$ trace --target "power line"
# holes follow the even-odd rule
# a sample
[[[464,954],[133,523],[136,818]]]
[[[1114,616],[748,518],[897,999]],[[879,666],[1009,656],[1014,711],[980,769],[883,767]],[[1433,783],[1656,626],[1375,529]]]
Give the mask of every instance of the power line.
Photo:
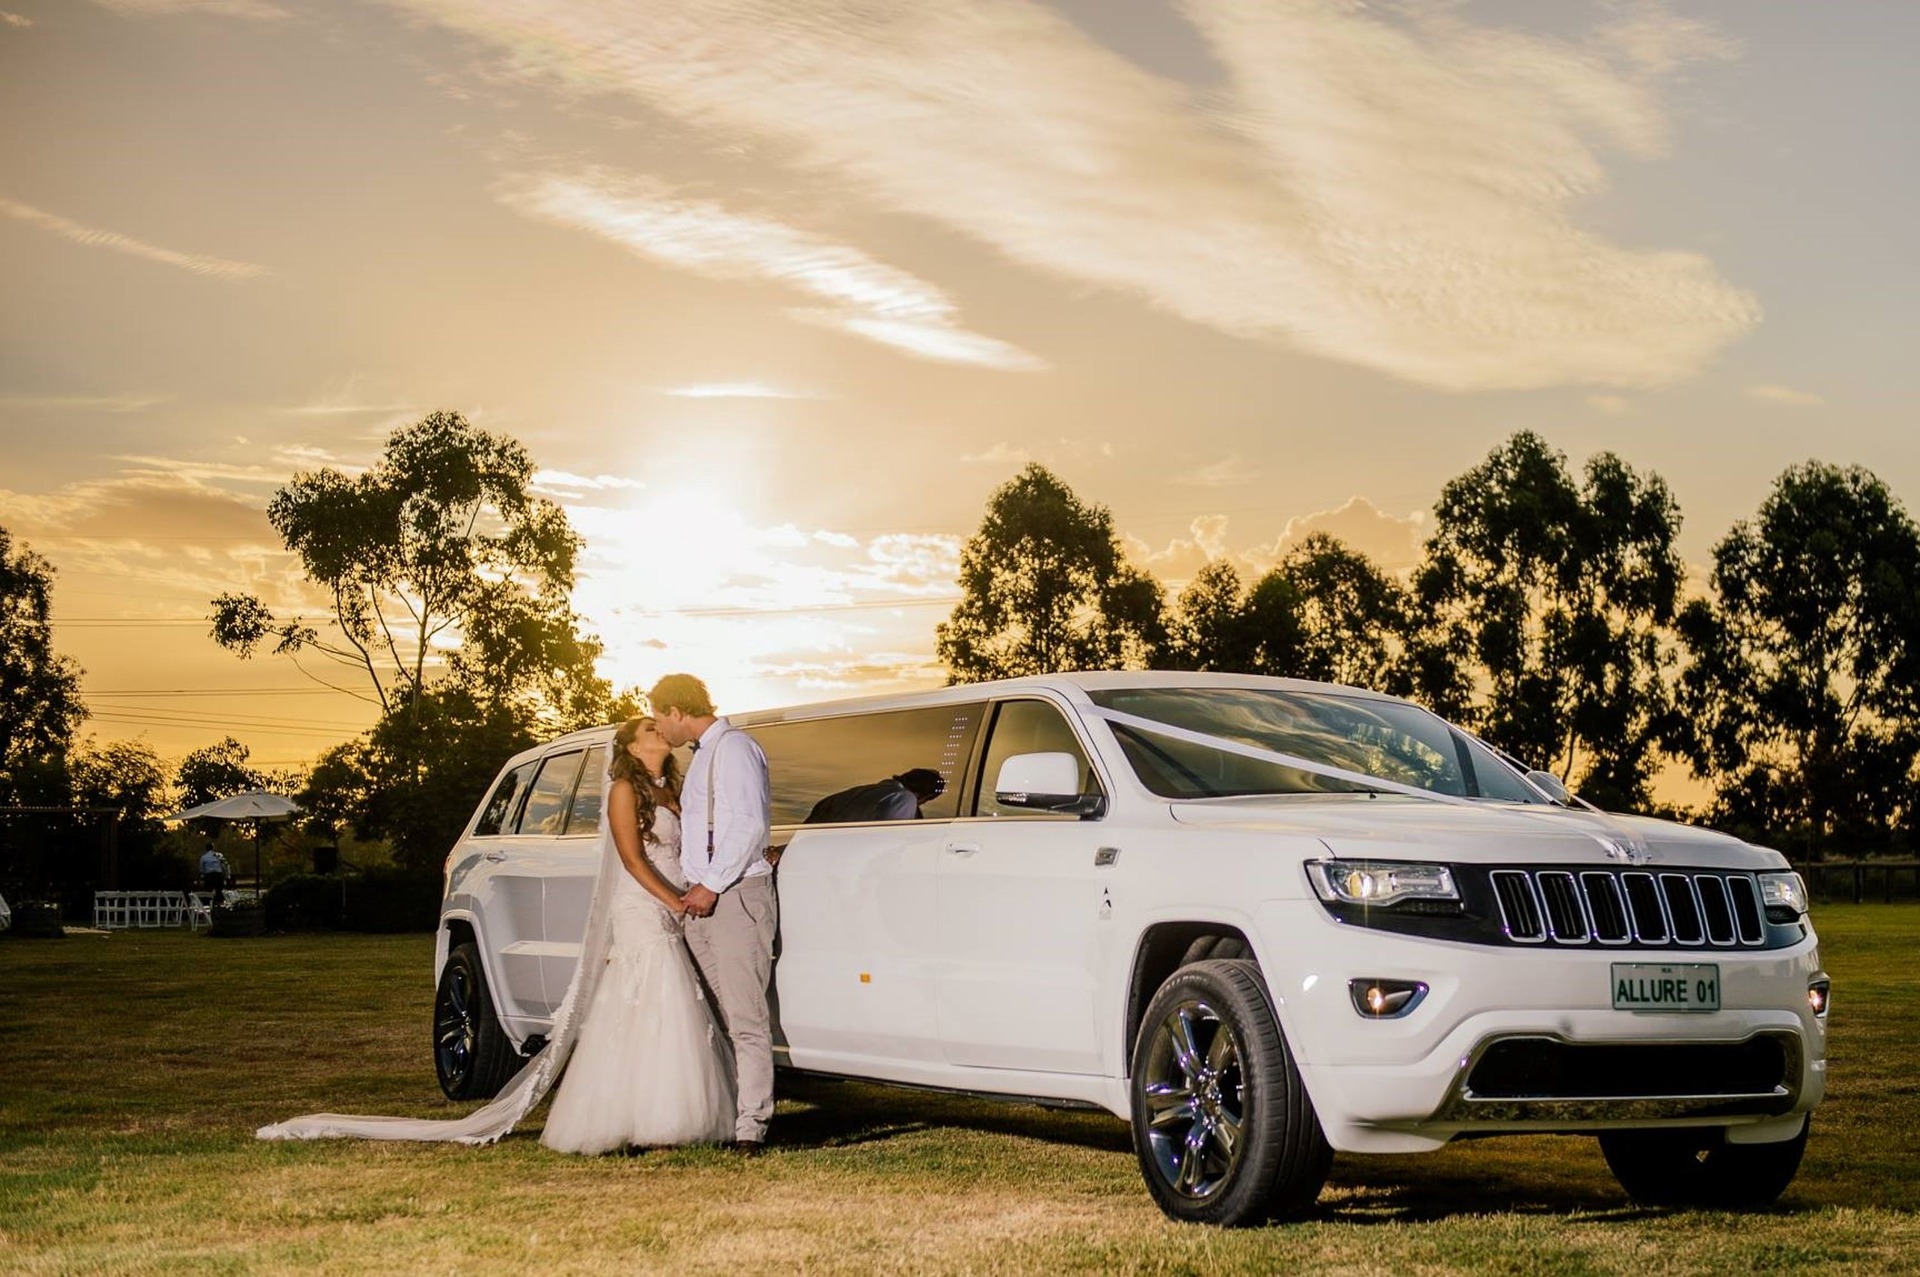
[[[326,687],[298,686],[294,687],[205,688],[137,689],[82,689],[83,695],[90,697],[225,697],[275,695],[357,695],[350,690]]]
[[[791,615],[839,611],[901,609],[935,606],[948,607],[962,602],[961,595],[869,600],[774,607],[721,606],[636,610],[617,613],[621,619],[654,619],[676,617]],[[204,618],[164,617],[152,618],[77,617],[54,620],[56,626],[145,628],[205,624]]]

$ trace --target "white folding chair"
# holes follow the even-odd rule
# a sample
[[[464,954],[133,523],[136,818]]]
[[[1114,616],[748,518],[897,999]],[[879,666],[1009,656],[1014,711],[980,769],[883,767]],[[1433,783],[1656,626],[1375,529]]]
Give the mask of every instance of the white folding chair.
[[[187,896],[184,909],[186,924],[190,930],[196,930],[203,925],[210,927],[212,919],[212,898],[210,893],[191,893]]]

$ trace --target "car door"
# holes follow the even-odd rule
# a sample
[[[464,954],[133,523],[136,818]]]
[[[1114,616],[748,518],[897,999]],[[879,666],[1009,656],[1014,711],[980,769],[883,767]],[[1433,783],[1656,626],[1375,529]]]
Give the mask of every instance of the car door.
[[[492,874],[509,928],[495,944],[501,973],[519,1017],[532,1019],[549,1017],[565,990],[564,982],[553,988],[547,981],[546,897],[548,881],[558,863],[558,845],[564,831],[584,750],[573,748],[543,756],[529,786],[513,834],[502,837],[486,857],[496,862]]]
[[[500,778],[481,813],[469,843],[480,864],[466,876],[489,951],[486,956],[497,1012],[503,1020],[516,1022],[542,1004],[544,996],[539,961],[524,948],[526,941],[539,941],[543,929],[541,884],[524,873],[514,854],[518,819],[541,760],[536,758],[512,767]]]
[[[775,975],[776,1031],[793,1066],[885,1075],[888,1061],[941,1062],[942,1054],[935,1011],[934,969],[938,956],[929,942],[934,931],[938,854],[958,802],[983,707],[973,703],[843,716],[749,728],[768,753],[777,841],[785,844],[778,871],[781,924]],[[821,800],[917,769],[938,773],[942,791],[913,814],[912,803],[864,813],[842,805],[835,816]]]
[[[564,996],[576,968],[599,869],[599,828],[607,755],[606,746],[594,745],[585,752],[561,831],[550,845],[543,897],[543,920],[541,960],[543,988],[555,1010]]]
[[[1097,926],[1100,894],[1095,861],[1101,833],[1100,821],[1002,806],[993,795],[1000,764],[1016,754],[1065,752],[1081,762],[1084,794],[1105,792],[1086,750],[1062,708],[1043,698],[998,701],[974,777],[971,817],[953,822],[941,840],[938,868],[936,1006],[946,1059],[956,1065],[1041,1072],[1098,1073],[1102,1066],[1096,1022]]]

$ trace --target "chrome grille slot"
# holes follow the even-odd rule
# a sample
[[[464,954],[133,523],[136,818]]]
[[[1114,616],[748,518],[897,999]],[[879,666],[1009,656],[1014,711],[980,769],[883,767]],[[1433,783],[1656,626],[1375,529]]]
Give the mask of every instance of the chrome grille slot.
[[[1560,943],[1583,944],[1590,940],[1590,932],[1573,874],[1562,871],[1546,871],[1538,874],[1536,880],[1545,909],[1545,916],[1551,937]]]
[[[1686,874],[1666,873],[1659,876],[1660,889],[1672,926],[1672,937],[1676,944],[1694,946],[1704,943],[1705,935],[1700,906],[1692,881]]]
[[[1625,944],[1632,938],[1632,930],[1620,886],[1613,874],[1602,872],[1585,872],[1580,878],[1593,926],[1594,937],[1600,944]]]
[[[1732,946],[1736,941],[1735,924],[1726,880],[1716,875],[1699,875],[1693,880],[1700,901],[1707,937],[1710,943],[1717,946]]]
[[[1764,942],[1765,932],[1756,885],[1751,877],[1736,876],[1725,880],[1729,889],[1740,942],[1746,945],[1756,945]]]
[[[1762,947],[1772,936],[1761,903],[1761,891],[1752,874],[1719,870],[1586,870],[1567,868],[1487,868],[1485,881],[1492,885],[1505,940],[1524,945],[1641,945],[1650,949]]]
[[[1520,871],[1502,870],[1491,873],[1492,884],[1501,913],[1503,929],[1511,940],[1536,944],[1547,939],[1541,910],[1530,874]]]
[[[1642,943],[1657,944],[1667,943],[1671,934],[1660,892],[1651,873],[1626,873],[1621,878],[1629,904],[1634,934]]]

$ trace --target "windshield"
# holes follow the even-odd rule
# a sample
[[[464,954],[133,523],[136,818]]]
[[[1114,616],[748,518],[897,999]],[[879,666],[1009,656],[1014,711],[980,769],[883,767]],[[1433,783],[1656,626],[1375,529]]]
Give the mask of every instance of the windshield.
[[[1090,699],[1104,708],[1406,785],[1453,796],[1539,804],[1546,802],[1498,757],[1433,714],[1404,702],[1324,692],[1241,688],[1142,688],[1091,690]],[[1151,792],[1162,797],[1190,799],[1241,795],[1364,792],[1366,787],[1208,747],[1149,734],[1116,723],[1110,724],[1134,772]]]

